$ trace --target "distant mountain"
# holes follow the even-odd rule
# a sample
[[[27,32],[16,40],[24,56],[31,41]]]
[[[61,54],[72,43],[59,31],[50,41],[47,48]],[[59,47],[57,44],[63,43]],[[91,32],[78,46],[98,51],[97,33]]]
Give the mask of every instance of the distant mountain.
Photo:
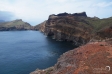
[[[42,22],[42,23],[37,25],[33,27],[33,30],[39,30],[43,32],[44,32],[45,25],[46,21]]]
[[[12,21],[8,22],[4,22],[0,23],[0,31],[4,31],[15,30],[27,30],[31,29],[31,25],[29,23],[25,22],[20,19],[19,19]]]

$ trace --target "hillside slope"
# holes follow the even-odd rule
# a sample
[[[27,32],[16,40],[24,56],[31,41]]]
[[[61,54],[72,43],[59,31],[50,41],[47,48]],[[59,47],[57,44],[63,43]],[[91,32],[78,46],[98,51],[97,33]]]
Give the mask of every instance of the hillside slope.
[[[57,64],[56,62],[55,66],[42,70],[37,70],[29,74],[112,74],[112,69],[111,71],[112,63],[112,43],[111,45],[108,41],[106,42],[91,42],[83,46],[81,46],[75,49],[69,51],[60,56],[60,59],[59,57]]]
[[[62,55],[61,55],[56,64],[52,67],[42,70],[40,70],[38,69],[33,72],[29,73],[32,74],[112,74],[112,69],[111,71],[112,63],[112,17],[103,19],[100,19],[96,17],[90,18],[92,17],[87,17],[86,13],[84,12],[80,13],[77,13],[73,14],[63,13],[56,15],[50,15],[47,21],[46,22],[39,25],[38,26],[38,30],[42,31],[45,35],[50,36],[54,39],[58,40],[69,41],[73,42],[76,46],[80,46],[78,48],[71,50],[67,52]]]
[[[15,20],[10,22],[4,22],[0,23],[0,31],[4,31],[15,30],[28,30],[32,27],[31,26],[29,23],[25,22],[23,22],[20,18],[19,20]]]
[[[111,38],[112,36],[112,30],[111,32],[112,28],[111,29],[112,25],[112,18],[100,19],[96,17],[90,18],[92,17],[87,17],[86,13],[84,12],[80,13],[76,13],[72,14],[65,13],[61,13],[57,15],[54,14],[50,15],[47,21],[43,23],[38,25],[38,27],[34,27],[38,30],[42,31],[42,32],[46,34],[44,35],[50,36],[54,39],[64,41],[70,41],[74,43],[74,44],[78,46],[86,43],[90,41],[91,40],[102,40],[107,38]],[[104,33],[106,34],[103,34]]]

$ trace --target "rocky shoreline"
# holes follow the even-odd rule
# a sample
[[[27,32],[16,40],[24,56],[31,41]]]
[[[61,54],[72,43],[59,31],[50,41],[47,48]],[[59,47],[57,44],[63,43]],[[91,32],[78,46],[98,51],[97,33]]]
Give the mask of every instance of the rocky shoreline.
[[[112,70],[110,70],[108,69],[112,67],[112,43],[110,43],[107,41],[102,41],[100,42],[90,42],[85,45],[79,47],[75,49],[69,51],[60,56],[60,58],[59,58],[57,63],[52,67],[42,70],[39,70],[39,69],[35,71],[30,73],[31,74],[92,74],[96,73],[105,74],[111,74],[112,72]],[[107,70],[106,68],[107,66]]]
[[[80,46],[79,47],[64,53],[65,54],[61,55],[56,64],[52,67],[46,69],[40,70],[38,69],[33,72],[29,73],[32,74],[92,74],[96,73],[105,74],[111,74],[112,72],[110,69],[112,66],[112,30],[112,26],[111,22],[112,18],[103,19],[87,17],[86,13],[84,12],[80,13],[72,14],[65,13],[61,13],[57,15],[54,14],[49,16],[48,20],[42,23],[37,26],[36,25],[37,30],[38,30],[44,33],[45,35],[50,36],[54,39],[58,40],[67,41],[73,42],[76,46]]]
[[[20,19],[9,22],[4,22],[0,23],[0,31],[13,31],[20,30],[18,31],[25,30],[34,30],[43,32],[46,36],[49,36],[58,41],[67,41],[71,42],[76,46],[78,46],[78,48],[76,48],[67,52],[63,53],[58,60],[56,64],[52,67],[46,69],[40,70],[38,69],[33,72],[29,73],[32,74],[92,74],[96,73],[105,74],[111,74],[112,72],[111,68],[112,66],[112,17],[104,19],[100,19],[95,17],[88,17],[86,14],[86,12],[81,12],[83,13],[76,13],[72,14],[64,13],[56,14],[58,15],[53,14],[49,16],[48,20],[47,20],[40,24],[35,26],[31,26],[29,23],[25,22],[24,22]]]
[[[32,27],[29,23],[25,22],[20,19],[18,19],[13,21],[7,22],[1,22],[0,25],[0,31],[16,31],[19,30],[17,31],[26,30],[31,30],[32,28]]]

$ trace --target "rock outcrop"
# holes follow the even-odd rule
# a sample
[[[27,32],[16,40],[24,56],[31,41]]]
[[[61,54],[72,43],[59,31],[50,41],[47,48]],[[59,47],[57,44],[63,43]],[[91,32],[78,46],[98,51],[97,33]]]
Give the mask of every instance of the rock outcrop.
[[[45,32],[45,27],[46,21],[42,22],[41,24],[34,26],[33,30],[42,31],[40,32]]]
[[[15,20],[10,22],[4,22],[0,23],[0,31],[4,31],[17,30],[30,30],[31,29],[31,25],[29,23],[25,22],[24,23],[21,19],[17,19],[19,20]]]
[[[86,12],[81,12],[83,13],[77,13],[71,14],[74,16],[80,16],[87,17]]]
[[[53,14],[49,16],[48,20],[43,24],[40,24],[38,29],[44,33],[45,35],[50,36],[55,39],[58,40],[69,41],[73,42],[76,46],[80,46],[79,47],[69,51],[60,56],[57,63],[52,67],[43,70],[39,70],[39,69],[29,74],[98,74],[112,74],[112,69],[111,71],[112,63],[112,17],[104,19],[100,19],[95,17],[94,18],[88,17],[87,16],[85,12],[82,13],[77,13],[73,14],[63,13],[57,15]]]
[[[112,72],[111,68],[112,66],[112,42],[111,44],[108,42],[90,42],[83,46],[81,46],[75,49],[69,51],[60,56],[60,59],[59,57],[57,64],[56,62],[55,66],[42,70],[37,70],[29,74],[98,74],[96,73],[101,74],[111,74]]]
[[[45,33],[45,35],[50,36],[54,39],[64,41],[69,41],[73,42],[76,46],[80,46],[79,45],[87,43],[90,39],[92,35],[91,36],[92,28],[93,27],[86,25],[88,24],[86,24],[82,22],[79,21],[81,21],[80,18],[83,19],[87,18],[87,16],[85,12],[81,12],[83,13],[73,13],[75,14],[62,13],[55,15],[53,14],[49,16],[48,20],[41,24],[35,27],[37,29]]]
[[[76,13],[71,14],[64,12],[66,13],[60,13],[56,15],[55,14],[49,15],[52,16],[76,16],[74,17],[79,16],[87,17],[86,12]]]
[[[106,39],[106,37],[107,37],[111,38],[112,34],[111,29],[112,23],[111,25],[112,21],[112,18],[103,19],[87,17],[86,12],[81,12],[83,13],[73,13],[75,14],[61,13],[56,15],[54,14],[50,15],[47,21],[41,24],[40,24],[36,27],[35,27],[36,29],[41,31],[45,33],[45,35],[50,36],[54,39],[64,41],[69,41],[73,42],[76,46],[81,46],[79,45],[85,44],[91,40],[94,39],[94,40],[98,40],[102,39],[100,40]],[[105,33],[105,34],[102,33],[106,32]]]

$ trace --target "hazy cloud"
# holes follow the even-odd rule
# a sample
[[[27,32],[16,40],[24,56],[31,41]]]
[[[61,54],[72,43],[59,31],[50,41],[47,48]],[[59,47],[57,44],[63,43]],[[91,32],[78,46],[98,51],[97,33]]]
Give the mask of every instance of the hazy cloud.
[[[0,11],[0,20],[9,21],[14,19],[14,15],[10,12],[6,11]]]
[[[77,12],[81,12],[86,11],[88,16],[94,17],[95,16],[99,16],[97,17],[103,18],[107,17],[112,16],[112,5],[111,7],[112,3],[111,0],[0,0],[0,10],[4,11],[8,11],[14,14],[16,18],[23,19],[23,20],[32,24],[35,25],[40,23],[47,19],[50,14],[56,14],[64,12],[73,13]]]
[[[96,6],[101,7],[107,7],[111,6],[112,8],[112,2],[103,2],[96,4]]]

